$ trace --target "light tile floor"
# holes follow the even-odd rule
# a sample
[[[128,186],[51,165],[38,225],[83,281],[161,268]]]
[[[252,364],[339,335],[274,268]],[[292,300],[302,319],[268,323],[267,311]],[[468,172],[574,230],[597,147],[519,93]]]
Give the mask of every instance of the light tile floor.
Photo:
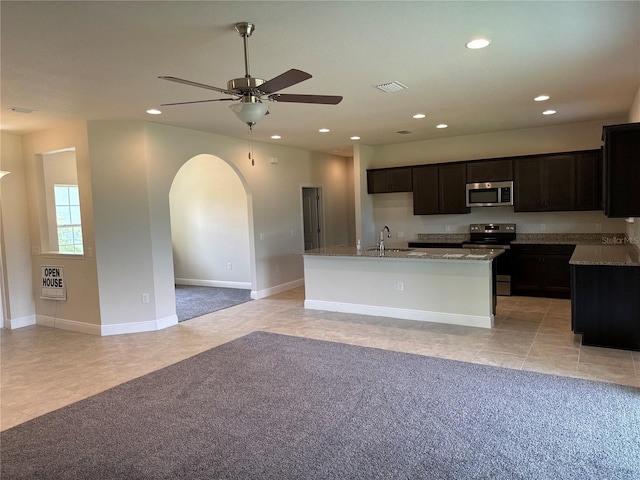
[[[0,429],[5,429],[176,362],[256,330],[307,337],[539,372],[640,386],[640,352],[582,346],[579,337],[570,331],[570,302],[566,300],[519,297],[499,297],[494,329],[486,329],[309,310],[303,309],[304,289],[298,288],[271,297],[250,302],[181,323],[177,326],[156,332],[102,337],[38,326],[32,326],[14,330],[1,330]]]

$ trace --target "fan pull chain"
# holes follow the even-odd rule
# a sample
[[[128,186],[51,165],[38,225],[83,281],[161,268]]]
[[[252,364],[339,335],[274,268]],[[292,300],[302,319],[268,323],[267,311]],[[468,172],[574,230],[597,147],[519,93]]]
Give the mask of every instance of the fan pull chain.
[[[252,125],[249,125],[248,139],[249,145],[249,150],[248,157],[251,161],[251,165],[255,167],[255,163],[253,151],[252,132]]]

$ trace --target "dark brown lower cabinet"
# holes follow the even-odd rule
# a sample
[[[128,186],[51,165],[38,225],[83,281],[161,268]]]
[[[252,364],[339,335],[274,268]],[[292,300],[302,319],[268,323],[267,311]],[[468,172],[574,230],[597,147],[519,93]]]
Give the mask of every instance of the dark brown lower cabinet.
[[[523,245],[516,244],[511,246],[512,258],[512,294],[516,295],[561,298],[570,298],[571,290],[571,278],[569,262],[574,250],[575,245],[543,245],[539,244]]]
[[[571,287],[572,323],[572,331],[582,334],[582,344],[588,345],[640,351],[640,267],[626,266],[591,265],[571,265],[572,283]]]

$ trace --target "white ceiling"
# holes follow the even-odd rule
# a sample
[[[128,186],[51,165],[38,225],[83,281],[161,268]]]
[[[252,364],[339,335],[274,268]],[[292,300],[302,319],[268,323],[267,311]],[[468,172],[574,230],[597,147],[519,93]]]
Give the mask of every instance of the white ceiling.
[[[585,1],[551,2],[303,1],[226,1],[57,2],[1,1],[1,130],[21,133],[44,129],[65,121],[81,119],[126,119],[145,120],[247,139],[247,128],[229,109],[230,101],[161,108],[164,114],[150,117],[145,111],[160,104],[223,97],[211,91],[159,80],[162,74],[225,88],[227,80],[244,76],[243,42],[232,26],[241,20],[256,23],[256,31],[249,40],[250,74],[267,80],[293,67],[309,72],[314,77],[280,92],[339,95],[345,98],[339,106],[270,103],[270,114],[254,127],[253,140],[349,155],[353,142],[348,137],[359,134],[363,144],[378,145],[627,116],[640,82],[640,2]],[[467,40],[486,35],[493,42],[487,49],[474,51],[464,47]],[[409,89],[395,93],[384,93],[373,86],[392,81],[402,82]],[[552,96],[548,103],[533,103],[533,97],[542,93]],[[12,112],[12,106],[34,109],[30,114]],[[540,113],[550,107],[558,114],[546,117]],[[411,118],[418,111],[427,114],[421,121]],[[450,127],[441,131],[434,126],[444,122]],[[331,129],[331,133],[317,133],[322,126]],[[270,140],[272,134],[282,135],[281,141]]]

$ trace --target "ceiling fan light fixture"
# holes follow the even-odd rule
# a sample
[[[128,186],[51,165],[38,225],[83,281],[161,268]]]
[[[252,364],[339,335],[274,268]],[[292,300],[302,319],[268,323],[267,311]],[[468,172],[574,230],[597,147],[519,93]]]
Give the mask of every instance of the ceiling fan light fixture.
[[[261,102],[256,97],[250,96],[246,96],[241,99],[240,103],[234,104],[229,107],[236,115],[240,120],[250,126],[254,125],[266,115],[268,110],[268,106]]]

